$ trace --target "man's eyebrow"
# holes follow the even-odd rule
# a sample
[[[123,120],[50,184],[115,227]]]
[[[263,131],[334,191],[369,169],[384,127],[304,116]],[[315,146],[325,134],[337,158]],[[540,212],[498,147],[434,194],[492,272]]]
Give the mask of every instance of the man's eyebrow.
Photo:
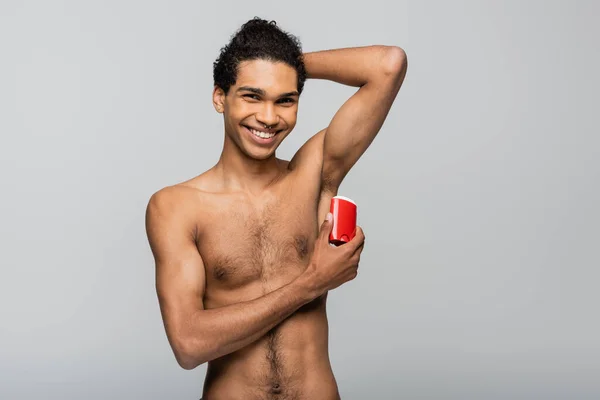
[[[265,95],[265,91],[261,89],[252,87],[244,86],[237,89],[237,92],[242,91],[247,91],[264,96]]]
[[[244,91],[248,91],[265,97],[266,93],[263,89],[252,87],[247,86],[243,86],[239,88],[238,87],[237,92]],[[292,92],[287,92],[282,94],[277,97],[279,98],[288,97],[299,96],[299,92],[297,91],[290,91]]]
[[[290,92],[284,93],[279,96],[279,98],[288,97],[299,96],[299,92],[297,91],[294,91]]]

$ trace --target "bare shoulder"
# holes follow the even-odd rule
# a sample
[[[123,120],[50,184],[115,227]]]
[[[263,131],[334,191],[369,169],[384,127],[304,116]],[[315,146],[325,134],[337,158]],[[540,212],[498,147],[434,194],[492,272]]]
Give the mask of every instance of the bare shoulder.
[[[167,234],[174,234],[174,230],[195,236],[198,229],[197,223],[199,220],[198,215],[202,208],[202,191],[186,183],[182,183],[166,187],[156,192],[150,197],[146,210],[146,227],[149,237]]]
[[[176,184],[178,185],[169,186],[162,189],[153,194],[150,198],[147,209],[147,213],[158,213],[162,214],[183,213],[193,204],[198,197],[198,190],[183,184]]]
[[[201,202],[208,182],[210,182],[210,171],[206,171],[200,175],[188,180],[172,185],[166,187],[154,193],[150,198],[148,205],[148,212],[159,211],[165,213],[184,213],[190,209],[198,209],[198,202]]]

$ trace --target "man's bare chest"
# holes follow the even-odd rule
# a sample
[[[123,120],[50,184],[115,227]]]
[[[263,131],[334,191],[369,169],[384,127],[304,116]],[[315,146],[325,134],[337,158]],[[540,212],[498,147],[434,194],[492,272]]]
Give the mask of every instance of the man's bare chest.
[[[290,281],[304,271],[309,261],[318,231],[317,214],[318,200],[313,196],[280,192],[266,197],[261,201],[252,201],[243,196],[228,198],[221,201],[219,207],[215,206],[211,214],[208,228],[199,235],[197,246],[205,264],[207,290],[232,290],[251,285],[262,285],[265,292]]]

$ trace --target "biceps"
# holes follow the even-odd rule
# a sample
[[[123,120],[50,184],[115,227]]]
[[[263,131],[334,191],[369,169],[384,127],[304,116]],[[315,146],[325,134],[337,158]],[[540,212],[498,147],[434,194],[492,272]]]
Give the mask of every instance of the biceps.
[[[331,121],[324,139],[323,158],[323,179],[339,183],[369,146],[379,131],[389,111],[395,95],[394,91],[386,90],[379,86],[375,85],[370,88],[368,84],[363,87],[342,106]]]
[[[195,248],[181,251],[177,257],[168,258],[156,263],[156,289],[162,314],[166,324],[181,326],[190,315],[204,308],[203,300],[205,289],[205,272],[204,265],[200,256]]]
[[[337,188],[345,176],[367,148],[374,138],[375,134],[369,134],[369,131],[375,129],[373,122],[368,120],[373,118],[377,110],[373,105],[375,100],[369,100],[368,93],[362,91],[364,87],[351,98],[341,108],[334,117],[326,132],[323,145],[323,162],[322,177],[323,185],[331,191]]]
[[[343,105],[334,116],[327,130],[324,145],[325,156],[331,159],[343,159],[362,151],[370,144],[381,127],[388,113],[394,98],[393,93],[383,88],[381,84],[369,87],[370,83],[364,86]]]

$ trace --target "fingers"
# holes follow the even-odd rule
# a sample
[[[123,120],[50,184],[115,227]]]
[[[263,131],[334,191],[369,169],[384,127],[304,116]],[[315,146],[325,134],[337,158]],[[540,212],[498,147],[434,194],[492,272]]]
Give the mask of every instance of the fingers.
[[[360,247],[361,250],[363,245],[364,245],[365,237],[364,233],[361,227],[357,226],[356,228],[356,232],[354,238],[348,244],[352,244],[353,250],[353,251],[357,251]]]
[[[319,237],[320,239],[328,241],[329,240],[329,236],[333,228],[333,217],[331,213],[328,213],[326,218],[322,224],[320,230]]]
[[[364,248],[364,243],[365,243],[364,241],[354,250],[353,255],[360,257],[360,255],[362,252]]]

